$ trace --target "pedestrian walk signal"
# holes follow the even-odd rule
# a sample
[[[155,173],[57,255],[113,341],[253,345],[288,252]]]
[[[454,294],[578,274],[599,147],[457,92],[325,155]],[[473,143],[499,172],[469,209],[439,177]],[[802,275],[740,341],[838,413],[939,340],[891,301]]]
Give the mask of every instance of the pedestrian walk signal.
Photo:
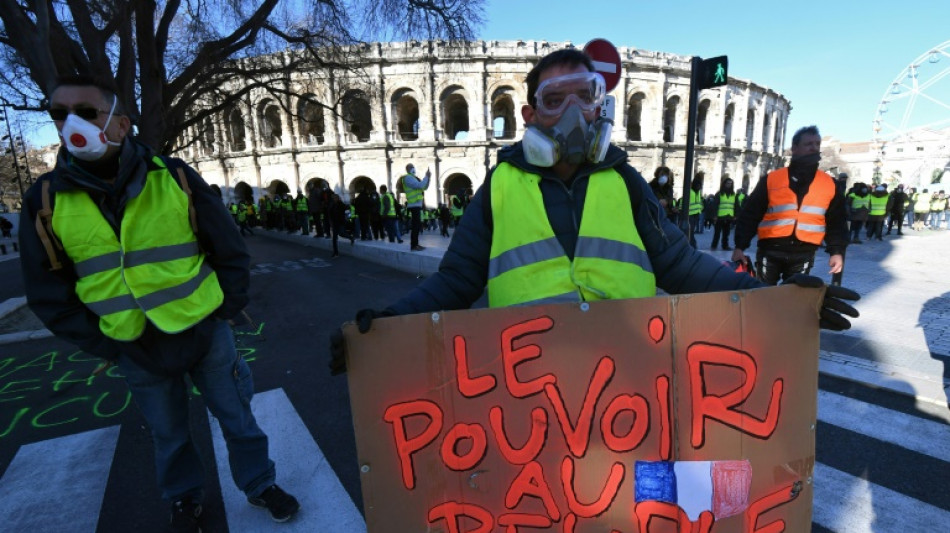
[[[702,64],[700,89],[706,89],[721,86],[727,84],[728,72],[728,56],[720,56],[703,60]]]

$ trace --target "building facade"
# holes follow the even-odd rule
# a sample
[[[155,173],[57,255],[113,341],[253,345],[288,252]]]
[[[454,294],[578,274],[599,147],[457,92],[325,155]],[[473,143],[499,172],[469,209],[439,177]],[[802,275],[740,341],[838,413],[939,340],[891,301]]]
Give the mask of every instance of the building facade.
[[[400,179],[410,162],[422,173],[430,168],[433,178],[424,200],[432,208],[459,190],[478,187],[496,161],[497,150],[521,138],[524,128],[520,110],[527,102],[524,79],[538,58],[572,44],[535,41],[477,41],[461,46],[437,41],[363,44],[360,74],[299,72],[292,74],[287,97],[282,102],[266,92],[256,93],[190,132],[198,141],[175,153],[195,166],[207,181],[221,188],[224,199],[253,198],[287,189],[291,192],[329,186],[347,200],[365,188],[385,185],[401,193]],[[658,166],[669,166],[679,178],[684,170],[691,57],[621,47],[622,77],[610,95],[616,99],[612,142],[626,151],[632,164],[649,180]],[[694,169],[706,172],[705,193],[717,191],[722,175],[729,174],[738,185],[753,186],[761,175],[782,165],[789,103],[781,94],[747,80],[729,78],[728,85],[700,92]],[[326,102],[339,102],[330,110]]]

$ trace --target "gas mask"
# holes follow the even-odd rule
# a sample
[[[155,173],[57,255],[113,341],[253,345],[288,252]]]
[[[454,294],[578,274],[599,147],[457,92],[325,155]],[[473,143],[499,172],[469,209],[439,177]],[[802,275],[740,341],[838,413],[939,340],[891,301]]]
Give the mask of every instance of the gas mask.
[[[120,146],[120,143],[109,141],[104,133],[112,119],[116,103],[114,99],[105,127],[101,129],[89,122],[80,118],[72,113],[68,115],[60,132],[60,136],[63,140],[69,153],[78,159],[85,161],[95,161],[101,158],[110,146]]]
[[[586,161],[596,163],[603,161],[608,147],[613,124],[611,120],[599,116],[591,125],[587,123],[580,108],[573,104],[564,111],[557,123],[552,128],[544,128],[529,124],[522,140],[522,145],[526,159],[530,164],[540,167],[550,167],[562,160],[574,165],[578,165]]]

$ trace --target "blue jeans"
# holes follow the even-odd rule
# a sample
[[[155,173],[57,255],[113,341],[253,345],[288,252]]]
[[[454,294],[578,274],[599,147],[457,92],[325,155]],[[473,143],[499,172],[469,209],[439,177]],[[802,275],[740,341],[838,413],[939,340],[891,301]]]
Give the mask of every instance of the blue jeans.
[[[246,363],[236,352],[232,331],[225,321],[217,321],[210,348],[206,356],[188,373],[212,414],[218,420],[227,444],[231,474],[236,486],[250,497],[257,496],[275,481],[275,465],[268,457],[268,438],[258,426],[250,408],[253,391],[252,375]],[[200,499],[203,495],[204,469],[194,445],[189,427],[189,386],[184,377],[169,377],[153,374],[143,369],[123,354],[117,362],[120,371],[125,378],[133,397],[152,431],[158,484],[164,499],[174,502],[188,495]]]

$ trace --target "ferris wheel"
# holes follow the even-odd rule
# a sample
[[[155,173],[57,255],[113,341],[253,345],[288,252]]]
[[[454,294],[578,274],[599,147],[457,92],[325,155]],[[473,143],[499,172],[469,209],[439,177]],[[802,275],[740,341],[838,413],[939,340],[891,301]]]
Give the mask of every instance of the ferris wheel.
[[[875,164],[875,175],[899,170],[903,180],[926,185],[937,170],[944,169],[950,170],[950,40],[926,51],[905,67],[888,86],[878,105],[873,122],[873,146],[878,155]]]

